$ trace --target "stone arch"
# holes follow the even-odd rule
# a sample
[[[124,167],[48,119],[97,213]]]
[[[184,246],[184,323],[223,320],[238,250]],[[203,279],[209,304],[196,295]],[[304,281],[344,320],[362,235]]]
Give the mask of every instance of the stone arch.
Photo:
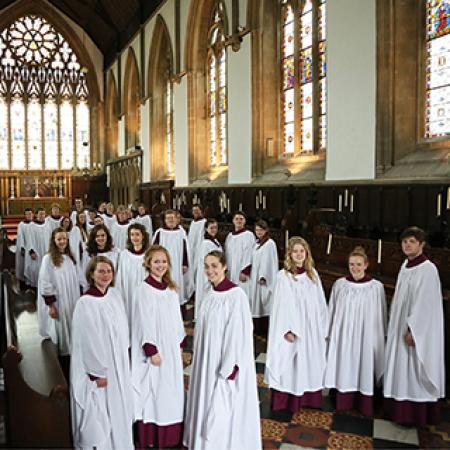
[[[117,86],[114,74],[111,70],[108,75],[108,80],[106,96],[106,150],[105,161],[117,158],[118,156],[118,101]]]
[[[141,102],[140,93],[139,71],[136,56],[134,50],[130,47],[128,51],[126,62],[124,79],[123,100],[125,119],[125,145],[126,149],[133,148],[140,145],[140,106]]]

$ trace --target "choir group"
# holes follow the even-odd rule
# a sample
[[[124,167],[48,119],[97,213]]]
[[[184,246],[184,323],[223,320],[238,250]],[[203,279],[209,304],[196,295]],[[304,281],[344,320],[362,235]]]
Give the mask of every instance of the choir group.
[[[276,244],[270,237],[267,222],[257,221],[254,233],[246,228],[246,215],[240,210],[233,215],[233,230],[226,238],[224,250],[217,239],[218,225],[216,219],[204,219],[201,205],[194,205],[188,235],[180,225],[180,214],[173,209],[164,212],[164,225],[153,233],[152,221],[142,204],[133,218],[125,207],[101,203],[98,209],[85,209],[80,198],[69,217],[62,216],[56,203],[47,218],[43,209],[25,211],[25,219],[18,227],[15,274],[21,282],[37,290],[40,335],[51,338],[58,347],[62,367],[70,381],[73,436],[75,448],[120,449],[139,447],[174,447],[182,444],[191,449],[261,449],[260,419],[253,346],[253,320],[270,316],[265,381],[271,389],[271,408],[297,411],[305,406],[320,408],[325,387],[336,393],[336,410],[358,409],[364,415],[373,415],[375,389],[383,389],[385,413],[396,422],[409,425],[424,425],[439,420],[438,400],[445,396],[444,339],[442,293],[437,267],[424,256],[425,233],[416,226],[406,229],[400,239],[405,258],[399,274],[388,320],[383,284],[367,275],[368,259],[363,247],[356,247],[348,257],[349,275],[335,281],[328,304],[308,244],[302,237],[292,237],[288,243],[283,267],[280,271]],[[182,352],[186,339],[181,307],[195,294],[195,329],[189,389],[185,406]]]

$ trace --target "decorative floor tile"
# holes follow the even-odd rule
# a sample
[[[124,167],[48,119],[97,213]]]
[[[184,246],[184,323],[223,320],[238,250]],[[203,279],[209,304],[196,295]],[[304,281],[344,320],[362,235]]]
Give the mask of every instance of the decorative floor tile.
[[[256,372],[259,373],[264,374],[265,370],[265,365],[261,363],[256,363]]]
[[[415,445],[419,445],[419,440],[418,433],[416,428],[411,428],[403,427],[392,422],[384,420],[376,419],[375,418],[373,428],[373,437],[375,438],[398,442]]]
[[[280,447],[280,450],[308,450],[312,449],[312,447],[308,447],[300,446],[292,444],[286,443],[282,443]]]
[[[332,430],[343,433],[351,433],[357,435],[368,436],[372,436],[373,430],[373,419],[369,418],[346,415],[339,413],[334,413],[333,419]]]
[[[332,450],[349,450],[353,449],[357,450],[368,449],[373,449],[372,439],[366,436],[362,436],[344,433],[342,433],[331,431],[328,441],[327,449]]]
[[[257,363],[265,364],[266,362],[266,353],[260,353],[255,360],[256,364]]]
[[[262,439],[262,443],[263,447],[264,450],[274,450],[279,448],[281,443],[270,439]]]
[[[331,413],[316,410],[312,410],[304,409],[294,414],[291,421],[294,425],[295,424],[301,425],[306,427],[319,428],[330,430],[332,425],[333,419],[333,414]]]
[[[288,423],[281,422],[276,420],[262,419],[261,422],[261,426],[262,438],[265,439],[274,440],[278,442],[282,441],[285,435],[288,425]]]
[[[330,433],[329,430],[311,427],[306,427],[302,425],[295,425],[291,424],[287,430],[285,436],[284,442],[298,446],[312,448],[326,448]]]
[[[424,428],[419,430],[419,438],[420,448],[437,448],[441,449],[450,448],[450,443],[442,438],[442,435],[433,433],[430,429]]]
[[[268,385],[264,383],[264,374],[262,373],[257,373],[256,378],[257,376],[257,386],[260,387],[268,388]]]

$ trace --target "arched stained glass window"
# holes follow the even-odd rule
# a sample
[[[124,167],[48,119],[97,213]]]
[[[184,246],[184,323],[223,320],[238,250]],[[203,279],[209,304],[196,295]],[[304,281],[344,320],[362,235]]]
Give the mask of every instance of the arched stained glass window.
[[[166,114],[166,147],[167,169],[168,174],[172,174],[174,171],[174,158],[173,135],[173,88],[172,81],[169,74],[168,76],[166,86],[165,110]]]
[[[281,76],[282,120],[282,156],[289,157],[304,154],[314,154],[325,150],[326,143],[326,0],[304,0],[297,2],[292,2],[288,0],[281,0]]]
[[[208,119],[210,150],[210,161],[211,167],[215,167],[227,164],[227,66],[227,56],[225,42],[225,11],[223,3],[220,0],[215,10],[209,36],[209,44],[207,64],[208,82]]]
[[[427,0],[427,32],[426,34],[427,42],[426,106],[425,127],[425,137],[430,138],[434,138],[450,135],[450,0]]]
[[[0,169],[11,170],[72,169],[76,166],[82,168],[90,166],[89,135],[90,111],[88,101],[89,93],[86,76],[87,70],[81,66],[77,56],[69,44],[63,37],[45,18],[33,15],[27,15],[20,18],[3,30],[0,35]]]

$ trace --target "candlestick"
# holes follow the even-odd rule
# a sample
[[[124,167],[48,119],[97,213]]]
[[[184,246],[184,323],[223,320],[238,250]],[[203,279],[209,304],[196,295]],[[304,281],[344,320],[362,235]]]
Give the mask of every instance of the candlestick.
[[[450,187],[448,187],[447,192],[447,198],[446,209],[450,209]]]
[[[266,195],[264,195],[263,198],[263,210],[266,210]]]
[[[255,198],[256,204],[256,209],[259,210],[259,198],[257,194]]]
[[[348,189],[345,189],[344,196],[344,207],[347,207],[348,205]]]
[[[289,232],[287,229],[285,232],[285,244],[286,252],[288,251],[289,237]]]
[[[259,190],[259,202],[262,203],[262,190]]]
[[[329,233],[328,239],[327,250],[326,248],[326,253],[328,256],[331,252],[332,238],[332,233]]]
[[[229,214],[230,211],[230,200],[228,197],[227,202],[227,210]]]
[[[342,194],[339,194],[338,209],[339,212],[342,212]]]
[[[174,197],[173,200],[172,205],[173,209],[176,209],[176,200]]]
[[[350,212],[353,213],[354,211],[354,196],[355,195],[351,194],[350,199]]]
[[[442,202],[442,195],[440,192],[437,197],[437,209],[436,216],[439,217],[441,216]]]
[[[382,240],[380,239],[378,239],[378,246],[377,259],[377,263],[379,264],[381,263],[382,247]]]
[[[224,210],[223,203],[223,199],[221,195],[219,198],[220,212],[223,213],[223,208]]]
[[[239,211],[242,211],[242,203],[239,203]]]

